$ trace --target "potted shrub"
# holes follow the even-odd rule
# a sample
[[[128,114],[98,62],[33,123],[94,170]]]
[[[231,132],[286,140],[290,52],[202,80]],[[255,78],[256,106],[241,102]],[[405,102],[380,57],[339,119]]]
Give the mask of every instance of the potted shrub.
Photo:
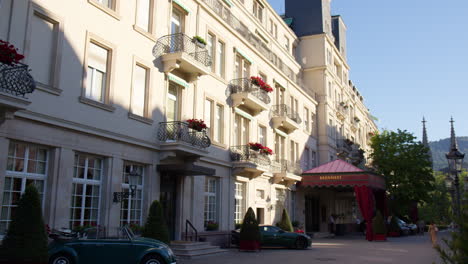
[[[253,210],[250,206],[249,208],[243,220],[243,221],[240,233],[240,237],[239,250],[256,251],[260,249],[260,240],[261,236],[257,219]]]
[[[0,259],[0,263],[30,263],[39,264],[48,262],[48,251],[47,247],[48,241],[45,225],[43,219],[41,201],[39,191],[31,184],[26,187],[24,194],[20,198],[16,212],[13,216],[9,228],[1,246]]]
[[[161,204],[156,200],[151,204],[150,210],[142,233],[143,237],[151,238],[159,240],[169,245],[170,240],[169,236],[169,232],[163,213]]]
[[[207,128],[207,127],[203,120],[199,119],[190,119],[186,121],[188,124],[188,128],[195,130],[199,132]]]
[[[23,55],[18,53],[16,48],[13,45],[6,41],[0,40],[0,63],[11,65],[19,63],[24,57]]]
[[[201,37],[197,35],[198,36],[194,36],[193,39],[192,39],[195,44],[201,48],[205,48],[206,44],[207,44],[205,40]]]
[[[386,241],[386,236],[387,232],[386,229],[386,225],[383,218],[381,213],[379,212],[381,211],[377,211],[377,213],[375,217],[373,219],[372,224],[374,235],[373,240],[378,241]]]
[[[285,231],[289,232],[293,232],[294,230],[292,224],[290,220],[290,218],[286,210],[287,209],[283,209],[281,221],[278,223],[278,227],[279,227]]]
[[[206,224],[206,231],[214,231],[218,230],[218,226],[219,227],[218,223],[217,223],[213,221],[208,221]]]

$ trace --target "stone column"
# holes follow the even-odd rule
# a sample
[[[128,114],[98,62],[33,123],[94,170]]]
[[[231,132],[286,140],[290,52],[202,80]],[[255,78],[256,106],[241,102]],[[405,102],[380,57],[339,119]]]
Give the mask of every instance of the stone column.
[[[50,227],[59,229],[62,228],[69,228],[71,200],[72,196],[73,171],[75,155],[73,150],[65,148],[59,148],[54,151],[58,157],[54,159],[59,162],[55,175],[51,175],[52,179],[50,199],[56,203],[50,211]]]
[[[0,155],[0,191],[0,205],[3,204],[3,197],[4,183],[6,172],[7,161],[8,157],[8,152],[9,142],[8,138],[0,137],[0,153],[3,153],[3,155]]]
[[[120,215],[121,203],[117,203],[113,202],[113,192],[122,192],[122,178],[124,162],[119,158],[114,157],[107,159],[105,163],[104,174],[105,175],[102,180],[101,201],[101,215],[102,219],[101,223],[107,228],[108,232],[111,232],[117,229],[120,225]]]

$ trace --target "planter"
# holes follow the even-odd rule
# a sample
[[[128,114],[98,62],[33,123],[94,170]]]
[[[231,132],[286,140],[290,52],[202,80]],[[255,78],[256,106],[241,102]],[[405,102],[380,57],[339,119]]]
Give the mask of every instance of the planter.
[[[251,240],[242,240],[240,241],[239,250],[252,251],[259,251],[260,249],[260,243],[259,241]]]
[[[374,234],[373,239],[375,241],[386,241],[387,239],[385,234]]]
[[[200,48],[205,48],[206,46],[206,44],[196,41],[195,40],[196,45]]]

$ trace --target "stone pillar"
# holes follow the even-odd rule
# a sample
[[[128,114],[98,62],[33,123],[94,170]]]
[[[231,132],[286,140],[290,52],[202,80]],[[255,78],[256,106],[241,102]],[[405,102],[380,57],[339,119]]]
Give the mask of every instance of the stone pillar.
[[[203,176],[194,176],[193,179],[193,194],[192,205],[190,205],[194,208],[193,213],[192,219],[194,220],[193,224],[197,230],[202,231],[204,230],[204,193],[205,177]]]
[[[59,161],[55,175],[51,175],[52,180],[51,191],[51,201],[54,200],[55,204],[50,212],[50,227],[59,229],[62,228],[69,228],[70,212],[72,194],[73,172],[75,154],[73,150],[64,148],[56,149],[57,160]]]
[[[122,180],[123,168],[124,164],[123,160],[119,158],[114,157],[106,160],[104,170],[104,176],[102,180],[101,201],[101,222],[107,229],[109,233],[116,229],[120,226],[120,215],[121,203],[113,203],[113,193],[122,191],[121,184],[122,186]]]
[[[0,193],[0,205],[3,204],[3,197],[4,183],[6,172],[7,161],[8,157],[8,152],[9,142],[8,138],[0,137],[0,153],[2,153],[2,155],[0,155]]]

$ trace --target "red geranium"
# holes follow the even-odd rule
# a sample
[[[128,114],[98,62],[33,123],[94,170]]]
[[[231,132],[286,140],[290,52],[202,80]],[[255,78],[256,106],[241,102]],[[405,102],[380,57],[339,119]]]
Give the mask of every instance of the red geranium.
[[[260,88],[261,89],[267,92],[273,92],[273,88],[268,84],[260,77],[258,77],[252,76],[250,79],[252,84],[259,86]]]
[[[203,120],[199,119],[189,119],[188,121],[187,119],[188,127],[190,128],[198,131],[202,131],[202,130],[207,128],[207,127]]]
[[[258,143],[249,143],[250,149],[257,151],[260,150],[264,148],[262,144]]]
[[[269,148],[264,146],[260,151],[260,153],[268,155],[272,155],[273,153],[273,151]]]
[[[25,57],[23,55],[18,53],[16,48],[8,42],[6,41],[0,40],[0,63],[3,63],[9,65],[15,64],[17,63]]]

